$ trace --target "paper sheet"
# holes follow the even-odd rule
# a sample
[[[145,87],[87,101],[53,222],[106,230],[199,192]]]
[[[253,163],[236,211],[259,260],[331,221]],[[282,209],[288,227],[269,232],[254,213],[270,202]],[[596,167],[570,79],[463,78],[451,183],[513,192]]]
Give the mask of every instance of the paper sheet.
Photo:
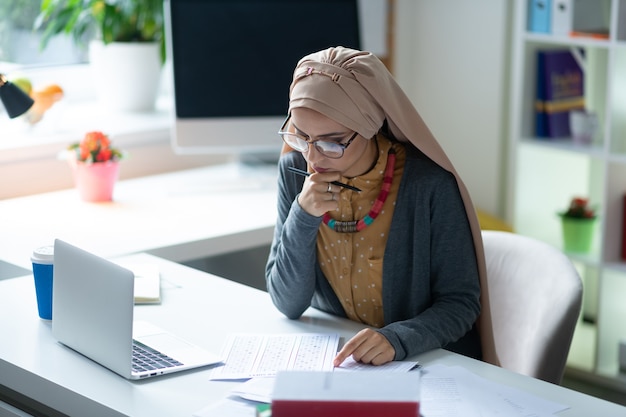
[[[542,398],[519,389],[487,380],[461,367],[454,366],[434,365],[423,368],[421,382],[420,415],[425,417],[549,417],[569,408],[568,406]],[[232,396],[195,413],[194,416],[201,417],[231,416],[236,417],[253,416],[256,403],[245,399],[270,403],[275,377],[268,378],[255,378],[243,383],[231,392]],[[395,367],[397,372],[404,367]]]
[[[544,399],[516,388],[496,383],[480,377],[461,367],[449,367],[440,365],[426,367],[423,372],[421,383],[421,414],[425,417],[475,417],[547,417],[568,408],[568,406]]]
[[[249,400],[261,402],[270,403],[275,380],[275,377],[260,377],[253,378],[239,385],[231,391],[231,394]],[[351,357],[343,363],[341,367],[334,368],[334,372],[407,372],[415,367],[418,362],[410,361],[405,362],[399,361],[395,361],[382,365],[378,366],[363,364],[355,362]]]
[[[271,397],[276,379],[275,377],[256,377],[258,378],[253,378],[239,385],[231,391],[232,395],[248,400],[266,403],[271,403]]]
[[[473,399],[471,393],[471,389],[463,378],[445,367],[428,367],[422,373],[420,393],[420,412],[423,417],[453,417],[457,416],[470,417],[486,417],[481,415],[480,409]]]
[[[333,371],[333,360],[337,352],[339,338],[338,334],[303,333],[299,334],[279,334],[275,335],[251,334],[231,334],[228,338],[222,353],[225,365],[212,370],[211,379],[246,379],[254,377],[260,377],[275,376],[279,370],[324,371]]]
[[[338,367],[333,370],[336,372],[407,372],[417,367],[419,362],[413,361],[392,361],[382,365],[374,365],[361,363],[356,361],[350,356]]]

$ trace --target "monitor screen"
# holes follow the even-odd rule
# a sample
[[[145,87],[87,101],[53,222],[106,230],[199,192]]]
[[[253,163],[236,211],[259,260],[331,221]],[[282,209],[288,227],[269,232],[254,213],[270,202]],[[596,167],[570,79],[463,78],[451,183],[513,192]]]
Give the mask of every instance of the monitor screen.
[[[278,152],[283,143],[277,133],[287,112],[289,88],[293,71],[299,59],[312,52],[338,45],[360,49],[358,0],[165,0],[167,50],[173,66],[174,125],[172,135],[172,146],[177,153],[243,153]]]

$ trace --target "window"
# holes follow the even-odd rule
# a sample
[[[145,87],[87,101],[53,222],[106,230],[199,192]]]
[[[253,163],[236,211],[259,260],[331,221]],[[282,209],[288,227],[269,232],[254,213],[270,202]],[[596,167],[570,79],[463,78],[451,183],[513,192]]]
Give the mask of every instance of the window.
[[[86,52],[74,46],[69,37],[55,37],[44,51],[40,50],[40,35],[32,29],[41,5],[41,0],[1,0],[0,5],[0,62],[13,64],[19,68],[44,65],[65,65],[86,62]]]
[[[52,38],[45,50],[41,49],[41,35],[33,29],[35,21],[39,13],[42,0],[0,0],[0,72],[8,76],[10,80],[19,77],[27,78],[35,89],[53,83],[61,85],[65,91],[84,90],[80,80],[84,78],[83,73],[87,72],[84,68],[87,61],[87,50],[75,46],[70,36],[57,36]],[[22,120],[9,120],[4,113],[4,109],[0,104],[0,130],[9,133],[2,138],[1,148],[11,147],[6,136],[16,137],[16,133],[20,133],[20,142],[24,135],[29,136],[28,141],[33,137],[51,132],[45,128],[24,130]],[[84,93],[71,99],[85,99]]]
[[[0,177],[14,179],[0,187],[0,200],[72,187],[73,183],[67,164],[57,160],[59,152],[69,144],[78,140],[89,130],[101,130],[111,135],[117,146],[129,152],[133,161],[121,173],[122,178],[129,178],[177,169],[184,169],[208,163],[204,160],[191,161],[180,158],[173,158],[169,142],[170,114],[170,90],[167,86],[167,64],[161,77],[162,85],[156,111],[148,113],[110,114],[100,106],[96,98],[95,86],[88,60],[88,50],[76,47],[70,36],[54,36],[44,51],[40,50],[40,35],[33,30],[34,22],[39,13],[42,0],[0,0],[0,72],[9,76],[24,76],[30,80],[34,89],[57,83],[64,90],[64,97],[47,111],[41,121],[33,125],[29,124],[24,117],[10,119],[0,103]],[[159,158],[159,165],[153,162]]]

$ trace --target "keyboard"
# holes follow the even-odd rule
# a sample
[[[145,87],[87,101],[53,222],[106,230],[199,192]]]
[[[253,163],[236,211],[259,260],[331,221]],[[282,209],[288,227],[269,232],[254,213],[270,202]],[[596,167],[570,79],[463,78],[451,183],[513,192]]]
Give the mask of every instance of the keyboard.
[[[132,363],[133,371],[138,372],[174,367],[184,365],[180,362],[175,360],[170,357],[139,342],[133,340],[133,354]]]

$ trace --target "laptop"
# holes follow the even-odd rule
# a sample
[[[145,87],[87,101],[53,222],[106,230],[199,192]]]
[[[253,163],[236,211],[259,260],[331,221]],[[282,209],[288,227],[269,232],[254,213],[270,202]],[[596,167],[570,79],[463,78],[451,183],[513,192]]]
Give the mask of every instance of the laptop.
[[[134,321],[133,315],[134,303],[134,275],[132,271],[56,238],[54,245],[53,308],[52,336],[61,343],[127,379],[141,379],[219,363],[221,359],[215,354],[188,342],[147,322]],[[144,354],[143,358],[135,358]]]

